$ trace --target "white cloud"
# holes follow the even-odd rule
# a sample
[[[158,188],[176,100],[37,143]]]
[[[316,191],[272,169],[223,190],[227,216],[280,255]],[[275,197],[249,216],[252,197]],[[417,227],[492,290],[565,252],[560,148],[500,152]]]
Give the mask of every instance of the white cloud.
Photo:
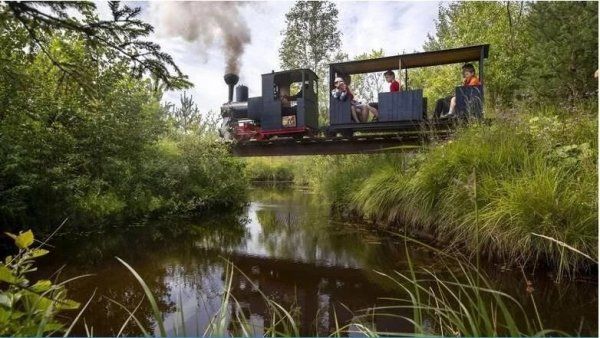
[[[437,16],[439,2],[396,2],[392,1],[362,2],[346,2],[335,2],[339,11],[339,28],[342,33],[342,50],[351,57],[375,49],[383,48],[386,55],[390,55],[421,50],[428,34],[435,31],[434,20]],[[281,33],[285,24],[285,13],[293,6],[293,2],[257,2],[242,9],[244,18],[251,30],[251,42],[246,48],[241,64],[240,82],[249,87],[250,96],[260,96],[261,74],[280,69],[279,65],[278,52],[282,40]],[[227,87],[223,81],[225,59],[217,44],[200,53],[197,46],[180,38],[169,38],[156,33],[149,39],[161,45],[162,49],[172,55],[176,63],[195,85],[190,91],[202,111],[218,111],[221,104],[227,100]],[[142,18],[155,26],[159,24],[156,7],[146,2],[134,2],[129,5],[143,7]],[[170,92],[165,95],[165,100],[179,102],[179,92]],[[106,3],[98,2],[99,11],[103,16],[109,14]],[[160,33],[160,27],[156,27],[156,31]]]
[[[338,2],[340,29],[343,33],[343,49],[351,58],[359,54],[375,49],[383,48],[385,55],[397,55],[404,51],[409,52],[416,50],[421,50],[428,33],[435,31],[434,20],[437,16],[438,2],[408,2],[378,1],[376,2]]]

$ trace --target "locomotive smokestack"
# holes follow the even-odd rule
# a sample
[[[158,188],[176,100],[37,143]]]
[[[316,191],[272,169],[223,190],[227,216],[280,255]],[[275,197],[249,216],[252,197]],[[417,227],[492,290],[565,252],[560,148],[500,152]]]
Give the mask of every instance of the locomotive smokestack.
[[[233,101],[233,96],[234,86],[238,83],[239,79],[238,75],[231,73],[229,73],[224,75],[224,80],[225,82],[229,87],[228,103]]]

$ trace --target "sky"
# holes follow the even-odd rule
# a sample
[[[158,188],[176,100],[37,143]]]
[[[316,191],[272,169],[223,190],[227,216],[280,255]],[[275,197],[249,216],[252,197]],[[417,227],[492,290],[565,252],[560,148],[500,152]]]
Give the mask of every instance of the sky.
[[[434,33],[439,2],[430,1],[412,2],[389,1],[359,2],[335,1],[339,14],[338,28],[342,33],[341,50],[349,55],[350,59],[359,54],[382,48],[386,56],[399,54],[405,52],[421,51],[428,33]],[[210,44],[189,42],[180,37],[169,34],[161,18],[164,13],[165,3],[148,2],[134,2],[129,5],[142,7],[142,19],[155,27],[155,31],[149,39],[159,44],[163,50],[171,55],[175,62],[194,85],[187,93],[192,95],[201,112],[213,111],[218,112],[221,105],[227,101],[227,87],[223,80],[225,69],[225,57],[218,37]],[[239,7],[240,19],[245,21],[250,33],[250,39],[241,58],[240,83],[248,86],[250,96],[260,96],[260,75],[275,70],[280,70],[278,52],[283,38],[281,33],[285,28],[285,15],[295,2],[278,1],[276,2],[252,2]],[[163,100],[178,103],[181,92],[167,92]],[[110,14],[106,3],[97,2],[101,18]],[[205,20],[201,14],[197,20]]]

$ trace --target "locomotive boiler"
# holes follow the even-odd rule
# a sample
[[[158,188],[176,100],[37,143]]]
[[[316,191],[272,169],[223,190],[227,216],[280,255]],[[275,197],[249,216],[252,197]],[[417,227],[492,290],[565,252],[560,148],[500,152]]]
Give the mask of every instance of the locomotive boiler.
[[[236,135],[240,122],[248,119],[248,87],[241,85],[235,87],[239,80],[238,75],[229,73],[224,76],[224,80],[228,87],[228,101],[221,106],[221,112],[222,122],[219,131],[221,137],[228,140],[240,139],[240,135]],[[234,91],[235,89],[235,102],[233,99]]]

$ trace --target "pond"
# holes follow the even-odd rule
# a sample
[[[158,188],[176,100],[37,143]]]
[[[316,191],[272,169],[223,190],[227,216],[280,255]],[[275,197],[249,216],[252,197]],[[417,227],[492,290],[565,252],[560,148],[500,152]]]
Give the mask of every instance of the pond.
[[[165,327],[170,335],[202,335],[215,312],[220,308],[227,278],[226,269],[230,260],[237,268],[232,280],[231,296],[252,327],[253,334],[262,335],[270,317],[261,292],[294,313],[303,335],[330,334],[339,325],[351,323],[362,310],[384,302],[383,297],[402,297],[399,287],[377,272],[407,271],[407,252],[414,266],[441,269],[439,256],[420,245],[406,245],[402,239],[364,225],[345,222],[332,215],[329,206],[317,195],[301,189],[286,187],[253,187],[248,207],[238,213],[214,215],[200,219],[171,220],[83,234],[65,234],[53,240],[53,252],[40,262],[40,276],[47,276],[61,268],[60,279],[89,273],[94,275],[70,283],[68,296],[84,303],[95,292],[95,296],[76,327],[74,334],[86,335],[85,326],[92,327],[95,336],[109,336],[118,334],[129,315],[117,302],[131,310],[141,304],[135,315],[147,329],[159,332],[139,282],[114,257],[120,257],[137,270],[152,291],[164,316]],[[532,294],[545,327],[562,330],[572,334],[597,335],[597,285],[594,280],[583,279],[555,284],[550,275],[539,273],[526,277],[532,281]],[[527,312],[534,311],[523,272],[487,262],[485,269],[496,287],[509,293],[523,304]],[[375,320],[377,330],[389,332],[409,332],[412,328],[407,321],[392,317],[382,317]],[[122,329],[125,335],[139,335],[143,332],[131,321]]]

